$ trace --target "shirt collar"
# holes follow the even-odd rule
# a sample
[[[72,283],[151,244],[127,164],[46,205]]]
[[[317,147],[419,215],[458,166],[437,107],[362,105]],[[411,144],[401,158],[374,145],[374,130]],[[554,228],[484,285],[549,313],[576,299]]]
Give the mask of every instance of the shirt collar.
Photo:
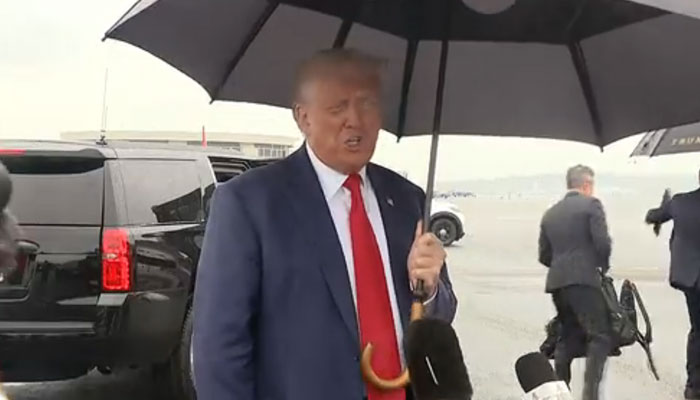
[[[313,167],[317,175],[326,200],[328,200],[334,196],[340,189],[348,177],[348,175],[337,171],[328,166],[319,159],[308,144],[307,141],[306,146],[307,152]],[[366,167],[363,167],[358,173],[362,179],[362,183],[367,182]]]

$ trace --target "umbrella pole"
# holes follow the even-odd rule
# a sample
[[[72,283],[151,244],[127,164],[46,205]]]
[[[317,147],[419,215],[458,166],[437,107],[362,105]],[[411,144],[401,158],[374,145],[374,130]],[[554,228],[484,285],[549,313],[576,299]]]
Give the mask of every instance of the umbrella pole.
[[[430,229],[431,205],[434,192],[435,178],[439,136],[441,128],[441,117],[445,82],[446,68],[449,46],[449,41],[445,39],[442,41],[436,96],[432,134],[428,174],[426,189],[426,196],[424,208],[423,223],[423,231],[427,233]]]
[[[431,211],[431,204],[434,193],[435,178],[436,170],[437,153],[438,149],[439,133],[438,131],[433,131],[431,140],[430,157],[429,162],[427,183],[425,191],[426,195],[423,224],[423,231],[425,232],[429,231],[429,227]]]

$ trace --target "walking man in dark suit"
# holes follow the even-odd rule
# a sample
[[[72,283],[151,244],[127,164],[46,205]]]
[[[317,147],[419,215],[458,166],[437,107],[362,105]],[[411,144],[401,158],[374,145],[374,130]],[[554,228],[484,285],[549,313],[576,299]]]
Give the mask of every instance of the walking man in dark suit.
[[[555,349],[555,368],[558,376],[568,384],[571,379],[571,364],[575,356],[576,348],[583,339],[587,344],[587,360],[584,378],[583,400],[599,400],[599,386],[611,345],[610,323],[601,288],[600,271],[605,272],[609,269],[609,260],[611,252],[611,243],[604,210],[600,201],[593,197],[594,187],[594,171],[588,167],[579,165],[569,169],[566,176],[568,192],[564,198],[546,212],[542,220],[539,242],[539,261],[549,268],[545,290],[551,294],[562,326],[560,339]]]
[[[420,227],[425,196],[422,190],[395,173],[370,162],[382,124],[380,64],[371,56],[350,49],[334,49],[317,53],[300,66],[295,87],[294,117],[306,140],[300,149],[282,161],[246,173],[216,188],[197,275],[194,303],[193,366],[198,400],[406,400],[410,390],[383,391],[363,383],[360,367],[360,351],[368,341],[374,345],[373,369],[381,378],[397,378],[405,364],[402,347],[412,301],[411,288],[420,279],[429,295],[425,311],[433,317],[452,321],[457,304],[445,266],[446,255],[439,240],[432,234],[422,234]]]
[[[677,194],[657,208],[649,210],[646,217],[646,222],[650,224],[661,224],[673,220],[674,225],[670,243],[671,259],[670,282],[671,286],[684,292],[686,299],[691,326],[687,343],[687,380],[685,392],[685,398],[689,400],[700,400],[700,189],[691,192]]]

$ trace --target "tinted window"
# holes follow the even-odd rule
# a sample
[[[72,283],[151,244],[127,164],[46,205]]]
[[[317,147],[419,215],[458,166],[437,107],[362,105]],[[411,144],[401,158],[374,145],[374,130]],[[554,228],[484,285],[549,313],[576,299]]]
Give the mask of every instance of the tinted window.
[[[126,195],[128,220],[132,224],[138,224],[196,222],[202,220],[202,195],[195,161],[145,160],[123,160],[120,162]]]
[[[223,183],[239,175],[249,168],[248,164],[244,161],[220,157],[209,157],[211,167],[214,172],[217,184]]]
[[[22,224],[73,225],[100,225],[102,220],[102,204],[104,173],[104,160],[63,157],[43,157],[24,156],[20,157],[8,157],[1,159],[10,172],[13,182],[13,190],[9,208]]]

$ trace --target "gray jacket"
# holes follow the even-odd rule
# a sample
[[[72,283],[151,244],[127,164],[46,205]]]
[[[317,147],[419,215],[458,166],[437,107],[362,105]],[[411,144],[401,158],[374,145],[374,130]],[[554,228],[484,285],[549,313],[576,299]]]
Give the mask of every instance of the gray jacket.
[[[649,210],[646,217],[647,223],[665,223],[673,218],[674,225],[670,243],[671,251],[671,263],[670,282],[672,286],[679,289],[700,288],[700,230],[700,189],[693,192],[677,194],[669,201],[665,203],[659,208]]]
[[[569,192],[563,199],[549,209],[543,216],[539,240],[539,261],[549,268],[546,285],[546,291],[550,293],[558,289],[573,285],[582,285],[600,287],[600,276],[598,268],[605,272],[610,268],[609,262],[611,251],[611,239],[609,235],[604,209],[600,201],[592,197],[587,197],[576,192]]]

